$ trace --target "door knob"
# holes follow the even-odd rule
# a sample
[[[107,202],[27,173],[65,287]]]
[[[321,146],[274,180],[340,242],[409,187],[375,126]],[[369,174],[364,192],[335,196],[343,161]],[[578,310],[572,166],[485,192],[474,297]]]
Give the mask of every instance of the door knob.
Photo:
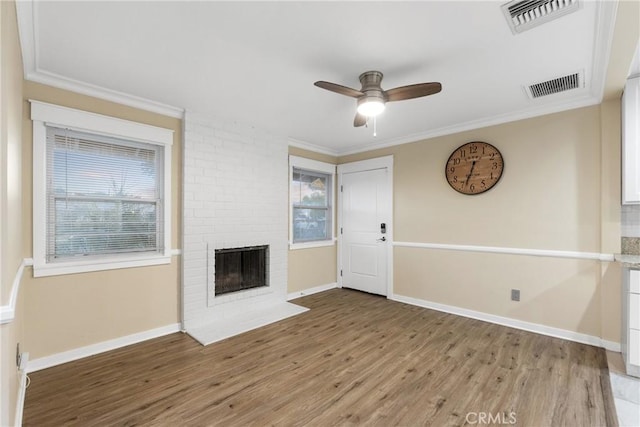
[[[386,237],[384,236],[381,238],[376,240],[378,241],[382,241],[382,242],[386,241]]]

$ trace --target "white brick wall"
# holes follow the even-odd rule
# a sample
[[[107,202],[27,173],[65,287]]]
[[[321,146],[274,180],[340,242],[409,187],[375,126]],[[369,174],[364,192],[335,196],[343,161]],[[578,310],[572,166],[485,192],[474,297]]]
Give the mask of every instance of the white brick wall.
[[[184,190],[183,211],[183,314],[185,328],[206,323],[220,305],[237,304],[240,309],[263,296],[274,297],[285,302],[287,293],[288,144],[286,138],[274,136],[253,127],[187,111],[184,122],[185,129],[183,157]],[[255,289],[214,297],[214,249],[269,245],[269,287]]]

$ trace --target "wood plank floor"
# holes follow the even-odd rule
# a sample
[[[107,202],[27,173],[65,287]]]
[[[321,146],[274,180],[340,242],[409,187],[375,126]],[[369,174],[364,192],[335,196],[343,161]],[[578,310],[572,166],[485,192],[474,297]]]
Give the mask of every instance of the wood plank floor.
[[[247,425],[312,426],[348,425],[405,426],[511,425],[526,426],[617,426],[609,382],[605,350],[390,301],[384,298],[348,290],[337,289],[294,300],[298,304],[312,309],[304,314],[204,347],[181,332],[31,374],[24,412],[24,426],[123,426],[146,425],[173,426],[243,426]]]

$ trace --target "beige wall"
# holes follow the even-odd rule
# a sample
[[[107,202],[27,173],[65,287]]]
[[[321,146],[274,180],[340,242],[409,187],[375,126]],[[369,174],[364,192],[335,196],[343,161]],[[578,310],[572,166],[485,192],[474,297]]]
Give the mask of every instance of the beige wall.
[[[1,96],[0,117],[0,275],[0,305],[9,305],[14,279],[22,259],[22,240],[21,236],[22,204],[21,154],[22,148],[21,121],[23,68],[18,37],[15,3],[3,1],[0,5],[0,92]],[[18,294],[14,321],[0,325],[0,389],[0,426],[13,425],[14,421],[19,383],[15,361],[16,343],[23,343],[24,292]]]
[[[177,323],[180,319],[179,309],[180,281],[180,257],[174,256],[170,265],[155,266],[39,278],[35,279],[30,268],[26,270],[23,286],[26,303],[25,308],[25,347],[30,353],[30,358],[35,359],[61,352]],[[25,82],[23,108],[23,132],[24,136],[23,165],[24,170],[23,227],[24,257],[30,257],[32,253],[32,129],[28,99],[41,101],[175,130],[172,150],[172,249],[180,249],[181,218],[182,156],[181,151],[182,141],[181,120],[152,113],[32,82]]]
[[[175,257],[170,265],[134,268],[34,279],[29,273],[23,282],[26,305],[25,309],[26,315],[24,324],[26,333],[25,346],[33,359],[165,326],[179,322],[179,285],[180,281],[179,258]]]
[[[336,283],[337,259],[337,249],[335,244],[328,247],[289,250],[288,259],[288,293],[300,292],[313,287]],[[288,154],[325,162],[332,164],[336,164],[336,157],[324,154],[314,152],[290,146]],[[334,225],[338,222],[334,220]]]
[[[394,155],[394,240],[398,241],[590,252],[614,252],[619,238],[619,188],[614,182],[619,176],[619,167],[614,160],[619,147],[613,134],[619,120],[619,110],[608,104],[604,107],[595,106],[499,125],[370,152],[340,157],[338,164],[390,154]],[[395,247],[394,253],[394,293],[401,295],[540,324],[619,341],[619,303],[613,304],[618,295],[620,283],[616,279],[616,268],[596,261]],[[504,176],[492,190],[478,196],[465,196],[451,189],[444,176],[444,166],[451,152],[464,143],[475,140],[488,142],[499,148],[505,160]],[[510,302],[511,288],[521,289],[521,302]],[[608,177],[602,180],[603,169]]]
[[[368,153],[363,153],[339,158],[339,163],[388,154],[394,154],[394,239],[398,241],[461,244],[597,252],[599,248],[600,232],[599,222],[600,210],[600,119],[598,107],[589,107],[431,139]],[[450,154],[459,146],[470,141],[485,141],[494,145],[501,151],[505,162],[503,177],[492,190],[477,196],[467,196],[454,191],[446,181],[444,173],[445,164]]]
[[[621,178],[621,100],[619,97],[603,102],[600,107],[601,117],[601,209],[600,217],[601,221],[600,237],[602,253],[621,253],[621,247]],[[601,302],[601,337],[611,342],[621,342],[621,310],[622,298],[621,294],[622,270],[619,263],[601,263],[600,281]]]
[[[288,293],[300,292],[310,288],[336,283],[337,278],[336,273],[337,258],[336,245],[326,247],[289,250]]]
[[[11,2],[2,2],[2,129],[2,161],[0,178],[2,195],[1,229],[2,233],[1,249],[2,257],[2,288],[1,299],[3,304],[8,301],[11,290],[11,285],[22,259],[22,241],[21,232],[22,214],[20,210],[22,203],[22,185],[21,181],[22,169],[21,153],[22,149],[21,119],[22,113],[22,77],[23,73],[20,49],[17,33],[17,24],[15,8],[15,4]]]

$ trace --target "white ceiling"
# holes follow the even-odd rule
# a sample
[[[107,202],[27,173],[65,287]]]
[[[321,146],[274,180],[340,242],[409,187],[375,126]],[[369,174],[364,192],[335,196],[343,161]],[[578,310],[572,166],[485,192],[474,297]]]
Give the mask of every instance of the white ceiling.
[[[617,3],[585,1],[578,11],[517,35],[511,33],[498,1],[351,2],[44,2],[17,2],[26,78],[176,115],[185,109],[238,121],[288,137],[294,144],[338,155],[597,103],[601,101]],[[358,75],[370,69],[384,72],[383,89],[434,80],[442,83],[443,92],[429,97],[391,103],[377,121],[377,137],[373,137],[372,128],[353,128],[356,100],[314,87],[315,80],[325,80],[359,89]],[[584,72],[585,87],[535,100],[528,98],[523,86],[577,72]]]

